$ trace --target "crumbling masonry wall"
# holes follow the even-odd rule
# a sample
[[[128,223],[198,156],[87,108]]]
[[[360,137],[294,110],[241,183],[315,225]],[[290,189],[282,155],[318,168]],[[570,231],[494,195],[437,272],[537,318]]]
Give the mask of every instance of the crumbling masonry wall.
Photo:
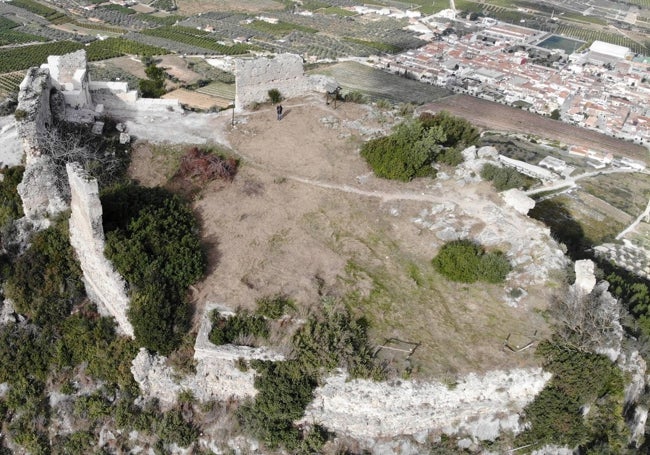
[[[283,97],[288,98],[299,96],[317,89],[314,80],[304,74],[302,57],[294,54],[283,54],[270,58],[265,57],[252,59],[237,59],[235,65],[236,87],[235,110],[240,111],[252,103],[259,103],[268,101],[268,90],[275,88],[279,90]]]
[[[17,127],[19,136],[22,140],[26,167],[22,182],[18,186],[17,190],[22,200],[25,219],[33,223],[40,223],[44,218],[54,216],[68,208],[66,191],[57,182],[57,177],[51,158],[43,153],[44,148],[41,143],[44,139],[43,133],[52,127],[53,120],[50,105],[50,93],[52,88],[49,70],[45,68],[30,68],[20,86],[17,110]]]
[[[83,274],[83,279],[88,296],[99,306],[100,312],[113,316],[117,321],[119,329],[128,336],[133,336],[133,329],[126,315],[129,304],[126,288],[126,282],[104,255],[105,239],[102,221],[103,212],[100,200],[97,181],[89,176],[78,163],[68,163],[66,167],[71,193],[71,212],[69,225],[70,231],[70,242],[78,257]]]

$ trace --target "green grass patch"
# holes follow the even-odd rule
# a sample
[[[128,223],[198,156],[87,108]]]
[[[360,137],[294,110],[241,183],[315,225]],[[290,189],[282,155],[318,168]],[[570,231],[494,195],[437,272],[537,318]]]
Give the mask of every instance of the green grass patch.
[[[634,217],[638,216],[646,208],[648,199],[650,198],[650,176],[645,174],[636,173],[632,176],[626,173],[619,174],[610,174],[600,175],[580,180],[580,187],[589,193]]]
[[[340,7],[332,6],[324,8],[317,10],[318,14],[319,13],[330,15],[335,15],[343,17],[355,16],[358,13],[344,9]]]

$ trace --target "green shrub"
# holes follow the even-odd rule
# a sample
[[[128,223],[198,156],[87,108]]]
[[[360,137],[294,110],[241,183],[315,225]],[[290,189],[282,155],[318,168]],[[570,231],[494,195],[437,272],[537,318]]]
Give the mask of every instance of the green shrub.
[[[269,90],[268,91],[268,95],[270,100],[272,104],[276,104],[282,101],[282,96],[279,90],[274,88]]]
[[[422,124],[417,121],[407,121],[397,126],[391,135],[366,142],[362,147],[361,153],[378,177],[404,181],[408,181],[415,177],[424,174],[436,175],[431,165],[440,149],[438,145],[444,136],[440,130],[436,129],[425,131]]]
[[[350,91],[344,95],[344,99],[346,102],[350,102],[354,103],[361,104],[365,103],[367,101],[365,96],[362,92],[358,91]]]
[[[16,109],[14,113],[15,118],[18,122],[27,118],[27,112],[21,109]]]
[[[283,316],[288,309],[295,310],[295,303],[289,298],[283,295],[276,295],[274,296],[268,296],[260,298],[256,301],[257,305],[256,313],[270,319],[277,319]]]
[[[132,323],[136,340],[139,345],[168,356],[181,342],[184,335],[189,328],[190,317],[188,304],[175,292],[171,289],[151,283],[137,291],[131,293],[131,303],[127,313],[130,322]]]
[[[421,114],[419,118],[425,129],[437,127],[441,129],[445,134],[445,138],[440,144],[445,147],[455,147],[461,149],[477,144],[480,137],[478,129],[473,126],[465,119],[451,115],[448,111],[442,111],[436,114],[426,113]]]
[[[323,314],[314,314],[309,317],[305,325],[294,336],[292,341],[296,357],[306,370],[319,372],[324,371],[329,371],[337,367],[345,367],[352,377],[372,378],[378,380],[383,379],[383,370],[376,362],[371,345],[368,338],[368,322],[365,317],[355,318],[347,307],[332,300],[325,300]]]
[[[5,287],[6,295],[14,301],[17,311],[26,315],[38,325],[46,327],[58,324],[68,316],[73,306],[81,301],[84,296],[84,288],[81,279],[81,272],[68,239],[68,222],[64,221],[34,235],[30,248],[16,260]]]
[[[483,281],[490,283],[498,283],[503,281],[511,269],[511,265],[505,256],[500,252],[487,253],[479,245],[467,240],[460,240],[450,242],[444,245],[432,262],[435,269],[447,278],[453,281],[468,283]]]
[[[258,373],[255,378],[255,387],[258,391],[254,401],[250,401],[242,406],[238,412],[239,419],[243,426],[270,448],[275,448],[281,445],[290,450],[297,448],[300,442],[301,436],[299,431],[293,423],[304,415],[305,406],[313,399],[313,391],[317,385],[316,377],[304,370],[300,362],[292,360],[282,362],[252,361],[252,365]]]
[[[217,310],[214,310],[211,315],[212,321],[212,328],[209,335],[209,339],[214,345],[232,344],[237,342],[241,343],[243,339],[251,337],[258,338],[267,338],[269,334],[268,324],[266,320],[263,316],[250,314],[246,311],[239,311],[234,315],[230,317],[221,316]]]
[[[164,444],[176,444],[181,447],[187,447],[197,439],[199,432],[195,426],[185,420],[179,410],[172,410],[164,414],[163,418],[156,426],[156,432]]]
[[[17,191],[17,186],[22,180],[24,169],[22,165],[8,168],[1,169],[0,173],[3,177],[0,180],[0,227],[4,226],[13,221],[23,216],[22,201]]]
[[[499,167],[490,163],[486,163],[483,167],[480,174],[483,179],[487,181],[491,181],[497,191],[503,191],[514,188],[528,189],[536,180],[523,174],[522,174],[515,169],[507,167]]]
[[[132,300],[128,315],[133,327],[137,342],[142,346],[166,355],[179,346],[189,326],[190,308],[185,298],[186,288],[201,277],[205,268],[206,260],[198,235],[198,227],[191,211],[177,196],[159,188],[148,189],[132,186],[120,186],[102,195],[105,217],[104,226],[108,229],[105,253],[130,284]]]
[[[535,445],[554,444],[572,447],[581,446],[580,453],[622,453],[627,441],[628,430],[623,417],[624,383],[622,372],[608,359],[602,355],[578,351],[565,345],[544,341],[537,348],[537,354],[544,359],[544,368],[554,375],[539,395],[524,409],[524,421],[528,428],[516,438],[516,445],[535,443]],[[584,406],[589,406],[589,413],[583,417]],[[605,448],[606,452],[599,452],[596,448]]]

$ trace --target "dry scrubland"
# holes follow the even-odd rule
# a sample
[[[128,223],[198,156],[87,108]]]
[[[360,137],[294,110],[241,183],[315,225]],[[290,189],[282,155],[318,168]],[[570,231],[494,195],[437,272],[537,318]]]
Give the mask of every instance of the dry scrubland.
[[[434,272],[429,262],[442,242],[431,232],[416,225],[412,220],[441,198],[464,200],[478,212],[482,200],[499,200],[488,184],[459,187],[452,180],[435,189],[429,179],[403,184],[375,179],[358,153],[360,123],[366,128],[382,128],[367,106],[343,103],[335,111],[323,105],[322,100],[306,99],[285,104],[287,116],[280,122],[275,119],[274,107],[268,105],[242,118],[224,137],[243,161],[234,183],[212,182],[195,196],[194,208],[201,221],[203,238],[208,248],[210,266],[206,278],[194,288],[193,299],[199,311],[208,302],[251,308],[258,297],[285,292],[299,303],[298,315],[304,315],[309,307],[318,304],[320,294],[359,295],[357,310],[371,319],[373,339],[378,343],[390,337],[421,343],[413,357],[423,376],[441,376],[499,368],[511,368],[535,363],[531,351],[512,355],[501,348],[506,335],[513,333],[512,342],[524,344],[534,332],[542,337],[548,330],[537,309],[542,308],[550,289],[529,289],[534,297],[516,309],[503,304],[504,289],[500,286],[452,284]],[[178,148],[140,144],[134,152],[131,175],[146,185],[165,183],[173,173],[180,152]]]

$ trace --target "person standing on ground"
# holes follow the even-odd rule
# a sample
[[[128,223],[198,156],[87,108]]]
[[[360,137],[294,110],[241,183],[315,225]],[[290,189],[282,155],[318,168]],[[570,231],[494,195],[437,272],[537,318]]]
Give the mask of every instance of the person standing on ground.
[[[277,116],[277,120],[281,120],[282,116],[283,109],[282,105],[278,105],[276,108]]]

